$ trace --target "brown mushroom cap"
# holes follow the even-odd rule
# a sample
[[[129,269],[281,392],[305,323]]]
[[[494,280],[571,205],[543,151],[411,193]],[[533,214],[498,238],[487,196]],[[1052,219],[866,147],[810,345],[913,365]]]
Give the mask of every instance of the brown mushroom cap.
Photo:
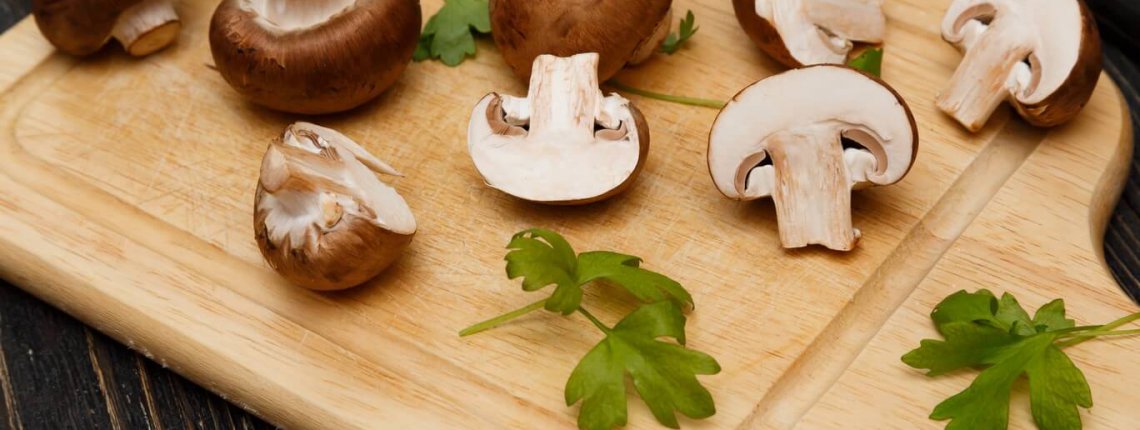
[[[492,35],[499,50],[516,75],[525,80],[529,79],[533,62],[539,55],[546,54],[564,57],[582,53],[595,52],[600,54],[598,73],[600,81],[606,81],[627,64],[646,57],[644,46],[647,40],[656,39],[654,47],[660,44],[660,26],[669,16],[673,0],[490,0]]]
[[[99,50],[113,37],[119,40],[130,54],[138,56],[146,55],[167,46],[176,39],[181,27],[173,6],[173,0],[33,0],[32,5],[34,18],[42,34],[61,51],[72,55],[83,56],[92,54]]]
[[[411,240],[416,230],[416,222],[405,201],[393,189],[376,178],[375,173],[397,174],[394,170],[365,151],[362,147],[336,131],[307,123],[296,123],[270,145],[263,159],[254,204],[254,232],[260,250],[267,261],[278,273],[295,284],[315,290],[337,290],[352,287],[376,276],[398,258]]]
[[[881,0],[733,0],[734,12],[741,26],[757,46],[775,60],[790,68],[819,64],[844,64],[847,54],[852,50],[852,42],[880,43],[885,35],[885,17],[881,10]]]
[[[966,53],[947,88],[937,99],[938,107],[972,131],[979,130],[1002,101],[1008,100],[1023,118],[1033,125],[1044,127],[1059,125],[1073,119],[1089,100],[1102,71],[1101,42],[1093,16],[1082,0],[1053,0],[1046,2],[1019,0],[957,0],[948,8],[942,24],[942,37]]]
[[[307,114],[333,113],[354,108],[376,97],[395,82],[410,62],[420,33],[421,12],[418,0],[223,0],[214,13],[210,28],[210,45],[218,71],[235,90],[255,103],[275,110]]]
[[[476,167],[488,185],[520,199],[540,203],[559,205],[587,204],[605,199],[623,192],[634,182],[646,160],[649,143],[649,128],[640,112],[627,100],[617,95],[603,96],[598,87],[596,71],[598,56],[594,52],[565,58],[543,55],[536,59],[527,98],[519,98],[491,93],[480,100],[473,111],[468,130],[468,149]]]

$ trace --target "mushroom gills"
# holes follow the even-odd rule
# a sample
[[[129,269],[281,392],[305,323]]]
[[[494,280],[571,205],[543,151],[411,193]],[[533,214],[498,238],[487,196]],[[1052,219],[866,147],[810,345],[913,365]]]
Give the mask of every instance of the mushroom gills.
[[[358,2],[355,0],[242,0],[241,8],[255,12],[259,19],[272,26],[287,31],[294,31],[316,26],[326,22],[334,16],[354,6]]]
[[[525,200],[550,203],[583,202],[608,193],[625,184],[642,164],[639,129],[628,100],[616,95],[603,96],[597,86],[597,54],[580,54],[566,58],[544,55],[537,58],[532,71],[528,96],[524,98],[493,94],[484,97],[474,110],[469,131],[469,149],[477,168],[488,185]]]

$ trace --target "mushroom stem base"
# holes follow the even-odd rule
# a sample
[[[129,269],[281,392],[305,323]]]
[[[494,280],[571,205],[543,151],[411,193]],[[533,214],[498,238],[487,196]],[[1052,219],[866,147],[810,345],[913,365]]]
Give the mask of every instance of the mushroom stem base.
[[[833,250],[848,251],[853,250],[862,233],[852,227],[851,214],[851,186],[844,159],[841,139],[837,131],[824,129],[817,132],[793,132],[779,133],[769,138],[768,153],[772,160],[775,173],[775,180],[772,196],[775,205],[781,241],[784,248],[799,248],[814,244],[822,245]]]
[[[180,22],[171,0],[147,0],[133,6],[121,15],[112,31],[113,37],[119,41],[132,56],[144,56],[157,51],[171,44],[177,37],[181,29]]]

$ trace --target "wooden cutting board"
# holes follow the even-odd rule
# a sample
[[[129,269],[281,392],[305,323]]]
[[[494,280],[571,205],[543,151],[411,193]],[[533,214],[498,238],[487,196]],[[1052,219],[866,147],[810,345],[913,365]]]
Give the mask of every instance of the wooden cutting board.
[[[856,193],[853,220],[865,235],[856,251],[843,255],[820,249],[781,250],[771,202],[730,202],[715,190],[705,166],[706,135],[717,111],[634,98],[649,120],[653,138],[648,165],[629,194],[579,209],[522,204],[484,186],[466,154],[465,133],[470,108],[485,92],[525,93],[489,42],[480,41],[478,58],[453,69],[434,62],[413,64],[393,91],[354,113],[309,119],[341,130],[408,175],[393,182],[415,211],[421,228],[407,254],[391,270],[364,287],[336,294],[312,293],[284,283],[263,263],[253,240],[251,206],[261,156],[267,143],[298,117],[269,112],[241,100],[213,70],[205,31],[214,1],[185,2],[181,7],[185,28],[177,46],[140,61],[113,49],[81,61],[54,53],[28,19],[1,37],[0,102],[0,275],[270,421],[291,428],[573,428],[577,409],[564,406],[562,388],[575,363],[600,337],[585,321],[540,312],[491,332],[461,340],[455,332],[466,325],[538,299],[503,276],[504,247],[512,233],[534,225],[563,232],[579,250],[612,249],[644,257],[648,268],[665,272],[692,290],[697,306],[688,324],[689,345],[715,355],[724,371],[702,379],[717,399],[718,415],[705,421],[682,420],[684,428],[942,428],[925,418],[935,403],[968,385],[971,371],[929,380],[898,360],[922,338],[936,336],[926,315],[937,301],[958,289],[1012,291],[1031,309],[1060,296],[1080,323],[1101,323],[1136,310],[1109,276],[1101,254],[1102,231],[1127,172],[1131,135],[1119,90],[1104,76],[1083,115],[1067,126],[1045,131],[1028,128],[1002,108],[981,133],[969,134],[934,109],[933,99],[961,56],[938,37],[938,23],[949,0],[886,0],[890,24],[883,76],[908,100],[918,119],[922,143],[915,170],[900,184]],[[723,0],[676,0],[677,10],[694,9],[702,29],[687,48],[620,74],[621,82],[662,92],[725,99],[747,84],[781,70],[752,46]],[[1097,406],[1082,414],[1089,429],[1135,429],[1140,338],[1083,344],[1070,352],[1093,385]],[[586,300],[605,321],[615,322],[632,303],[591,294]],[[1032,428],[1023,386],[1013,402],[1013,428]],[[639,399],[631,401],[630,428],[659,428]],[[441,0],[424,0],[425,17],[439,8]]]

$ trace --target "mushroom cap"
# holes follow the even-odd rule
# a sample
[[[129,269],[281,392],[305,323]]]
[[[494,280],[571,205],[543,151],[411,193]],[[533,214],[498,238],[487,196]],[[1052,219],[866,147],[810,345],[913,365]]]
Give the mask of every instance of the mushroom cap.
[[[544,54],[535,60],[535,71],[531,78],[531,91],[525,99],[492,93],[482,97],[473,110],[468,131],[468,149],[476,167],[488,185],[518,198],[534,202],[559,205],[586,204],[606,199],[627,189],[636,179],[647,157],[649,142],[649,127],[639,110],[628,100],[616,94],[603,97],[598,89],[596,77],[597,54],[589,53],[562,59]],[[545,68],[562,68],[554,73],[541,71]],[[591,74],[582,77],[578,72]]]
[[[228,83],[241,94],[255,103],[276,110],[306,114],[332,113],[354,108],[376,97],[395,82],[410,62],[420,33],[421,12],[418,0],[223,0],[215,11],[210,28],[210,45],[217,69]]]
[[[499,50],[516,75],[523,80],[529,80],[533,61],[540,55],[547,54],[563,57],[581,53],[594,52],[601,54],[598,72],[600,81],[606,81],[637,56],[640,47],[644,57],[645,40],[654,39],[660,24],[667,18],[673,0],[490,0],[490,10],[493,38]]]
[[[955,0],[948,9],[942,23],[942,38],[965,52],[972,49],[985,33],[1000,24],[1010,27],[1001,35],[1009,39],[1009,44],[1022,46],[1029,51],[1025,61],[1014,66],[1006,83],[1011,103],[1023,118],[1034,125],[1044,127],[1059,125],[1075,117],[1089,100],[1102,70],[1101,42],[1094,17],[1082,0],[1051,0],[1047,2],[1020,0]]]
[[[885,35],[885,17],[881,10],[881,0],[733,0],[734,12],[741,26],[757,46],[775,60],[790,68],[819,64],[843,64],[852,47],[852,41],[880,43]]]
[[[743,89],[719,113],[710,132],[708,154],[709,167],[715,186],[727,197],[740,200],[751,200],[771,196],[775,167],[767,162],[767,139],[779,132],[798,133],[818,133],[822,129],[859,144],[864,148],[845,148],[843,155],[852,187],[892,184],[900,180],[909,172],[917,153],[918,135],[914,117],[903,98],[889,86],[877,78],[844,66],[818,65],[792,70],[763,79]]]
[[[280,275],[294,283],[315,290],[339,290],[360,284],[376,276],[399,257],[416,232],[416,221],[404,199],[392,188],[376,178],[375,173],[398,174],[339,132],[309,123],[296,123],[288,128],[282,137],[271,143],[263,159],[254,205],[254,231],[259,248],[267,261]]]
[[[105,45],[110,38],[120,14],[144,0],[32,0],[32,10],[35,20],[42,34],[55,46],[60,50],[71,55],[83,56],[92,54]]]

